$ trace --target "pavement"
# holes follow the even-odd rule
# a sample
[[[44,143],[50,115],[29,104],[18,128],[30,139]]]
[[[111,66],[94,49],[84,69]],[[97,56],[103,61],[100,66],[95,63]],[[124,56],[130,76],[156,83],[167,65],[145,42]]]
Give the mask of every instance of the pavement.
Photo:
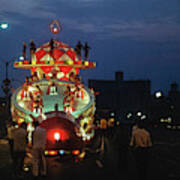
[[[65,180],[66,179],[74,179],[74,178],[79,180],[84,179],[112,179],[116,180],[117,179],[127,180],[131,179],[135,180],[137,179],[136,166],[131,151],[127,150],[127,157],[124,153],[125,163],[119,162],[119,154],[117,147],[118,140],[113,141],[113,138],[109,138],[105,137],[105,150],[104,157],[97,155],[91,154],[87,154],[86,158],[83,161],[76,164],[70,168],[63,168],[63,164],[62,166],[63,170],[61,170],[60,176],[53,177],[53,176],[45,178],[50,180],[57,179]],[[148,180],[156,179],[171,180],[179,180],[180,178],[180,132],[173,132],[161,130],[156,129],[152,132],[154,140],[154,146],[152,147],[152,151],[149,164],[148,176]],[[8,141],[4,139],[0,139],[0,167],[1,179],[12,179],[12,162],[10,157]],[[32,179],[30,175],[25,173],[25,179]]]

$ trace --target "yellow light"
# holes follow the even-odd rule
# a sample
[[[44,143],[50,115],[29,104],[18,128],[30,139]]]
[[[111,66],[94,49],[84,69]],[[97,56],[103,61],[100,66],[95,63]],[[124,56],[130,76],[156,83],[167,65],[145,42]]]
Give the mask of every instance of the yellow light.
[[[32,65],[35,65],[36,64],[36,60],[32,60]]]
[[[48,155],[48,151],[45,151],[45,155]]]
[[[28,167],[24,167],[24,171],[26,172],[30,170],[29,169]]]
[[[162,118],[161,117],[160,122],[164,122],[164,119]]]
[[[23,118],[19,118],[18,120],[18,124],[19,122],[20,124],[24,122],[24,119]]]
[[[69,60],[65,62],[68,63],[66,64],[73,65],[73,61],[71,60]]]
[[[57,155],[57,151],[53,150],[52,150],[47,153],[50,155]]]
[[[85,157],[86,153],[84,152],[82,152],[79,156],[79,158],[83,159]]]
[[[84,64],[86,66],[88,66],[89,65],[89,61],[85,61]]]

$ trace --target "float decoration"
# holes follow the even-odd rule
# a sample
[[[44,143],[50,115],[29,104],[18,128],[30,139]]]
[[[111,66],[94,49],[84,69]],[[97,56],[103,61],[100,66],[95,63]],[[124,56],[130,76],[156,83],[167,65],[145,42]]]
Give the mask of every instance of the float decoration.
[[[93,132],[92,128],[93,124],[95,109],[95,100],[94,93],[83,85],[79,76],[79,70],[84,69],[95,68],[97,63],[86,60],[82,60],[75,50],[70,46],[66,44],[61,41],[51,39],[50,41],[44,44],[37,48],[35,44],[32,40],[30,46],[30,61],[26,57],[26,44],[24,44],[23,51],[23,60],[14,62],[14,67],[24,69],[30,69],[32,74],[30,77],[26,77],[24,84],[13,93],[11,102],[12,106],[11,110],[14,121],[20,123],[24,121],[31,124],[35,120],[42,122],[46,120],[49,116],[49,114],[53,115],[56,111],[64,113],[67,117],[68,120],[70,116],[71,121],[76,124],[77,128],[78,135],[84,140],[90,140],[93,136]],[[61,28],[56,21],[52,21],[52,27],[50,24],[50,29],[53,29],[55,24],[57,27],[57,31],[61,32]]]

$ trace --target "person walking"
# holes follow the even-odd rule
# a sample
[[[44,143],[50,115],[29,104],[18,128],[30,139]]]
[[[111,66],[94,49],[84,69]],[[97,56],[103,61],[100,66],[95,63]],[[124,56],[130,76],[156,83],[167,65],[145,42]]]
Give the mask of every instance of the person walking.
[[[14,149],[13,146],[14,148],[13,136],[13,132],[16,128],[15,125],[16,127],[16,123],[13,121],[12,121],[8,123],[7,130],[8,134],[7,135],[9,145],[11,158],[13,160],[14,153]]]
[[[152,145],[152,143],[151,136],[146,127],[146,125],[144,121],[143,120],[139,120],[137,123],[137,127],[134,129],[133,129],[131,138],[130,142],[130,146],[133,150],[133,154],[136,164],[137,169],[138,177],[139,180],[145,180],[147,179],[148,161],[148,160],[150,156],[150,148]]]
[[[32,173],[34,177],[34,178],[38,178],[39,175],[46,176],[47,172],[46,164],[46,160],[44,154],[44,152],[46,144],[46,131],[45,129],[40,127],[38,121],[35,121],[34,124],[35,129],[32,135],[32,168]]]
[[[24,163],[24,159],[26,155],[26,149],[28,141],[27,125],[24,121],[20,126],[20,127],[15,129],[13,132],[12,136],[13,142],[13,161],[14,175],[20,177],[22,176]]]

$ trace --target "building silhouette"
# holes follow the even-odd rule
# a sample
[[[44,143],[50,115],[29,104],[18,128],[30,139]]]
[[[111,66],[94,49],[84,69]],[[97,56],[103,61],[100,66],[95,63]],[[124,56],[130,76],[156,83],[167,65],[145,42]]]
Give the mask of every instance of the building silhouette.
[[[179,112],[180,106],[180,92],[178,88],[178,84],[176,83],[172,83],[170,89],[168,93],[167,101],[168,101],[170,112],[171,117],[172,115],[172,121],[175,123],[180,123],[180,110]]]
[[[113,111],[116,117],[116,118],[123,121],[130,117],[128,114],[131,115],[135,114],[139,112],[148,115],[150,102],[151,98],[151,84],[150,80],[124,80],[124,76],[123,72],[116,72],[115,75],[115,80],[96,80],[90,79],[88,82],[89,87],[92,88],[100,94],[96,96],[97,108],[97,113],[101,116],[110,116]]]

